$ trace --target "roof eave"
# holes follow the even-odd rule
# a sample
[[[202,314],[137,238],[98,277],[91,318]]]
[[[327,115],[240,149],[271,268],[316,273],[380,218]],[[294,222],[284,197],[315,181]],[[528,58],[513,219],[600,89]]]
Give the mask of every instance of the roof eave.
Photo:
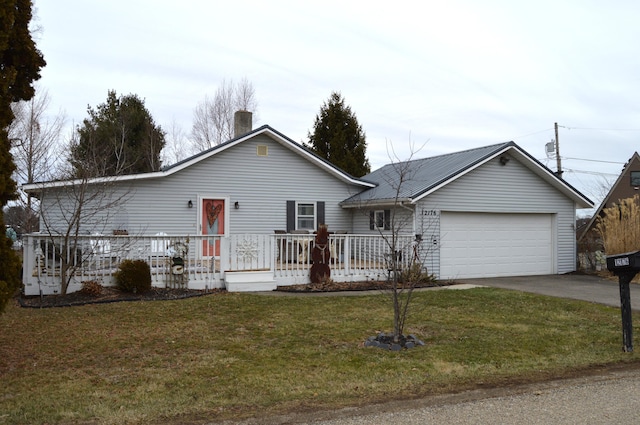
[[[503,154],[508,152],[516,157],[522,163],[544,180],[553,186],[566,196],[573,200],[578,208],[593,208],[594,205],[592,201],[578,191],[565,181],[556,176],[553,172],[523,150],[513,142],[510,142],[502,148],[488,155],[470,166],[431,186],[416,196],[414,202],[416,202],[431,194],[452,182],[474,170],[493,159]]]
[[[342,207],[346,209],[351,208],[368,208],[383,207],[387,207],[395,205],[399,205],[414,204],[414,200],[411,198],[390,198],[388,199],[362,200],[344,201],[338,204]]]
[[[266,124],[258,129],[193,156],[183,161],[156,172],[95,178],[87,180],[72,180],[36,183],[22,185],[21,188],[28,193],[37,193],[44,189],[73,186],[81,183],[88,184],[97,184],[105,182],[112,182],[129,181],[163,177],[171,175],[188,167],[226,150],[244,141],[261,134],[265,134],[278,143],[294,151],[328,172],[343,182],[364,188],[374,188],[376,184],[351,176],[303,147]]]
[[[113,183],[117,182],[149,179],[161,177],[166,174],[162,171],[157,172],[143,173],[118,176],[110,176],[85,179],[81,179],[65,180],[45,182],[31,183],[21,185],[20,188],[27,193],[38,193],[45,189],[68,187],[77,186],[83,184],[92,184]]]

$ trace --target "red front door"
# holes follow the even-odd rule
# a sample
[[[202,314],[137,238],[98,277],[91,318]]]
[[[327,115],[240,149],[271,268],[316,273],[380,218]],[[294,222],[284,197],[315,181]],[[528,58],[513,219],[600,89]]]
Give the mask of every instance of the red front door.
[[[224,235],[225,223],[225,200],[221,199],[202,199],[201,212],[202,210],[201,223],[202,235],[208,235],[212,236],[217,235]],[[213,257],[219,256],[220,252],[220,240],[212,238],[203,240],[203,255]]]

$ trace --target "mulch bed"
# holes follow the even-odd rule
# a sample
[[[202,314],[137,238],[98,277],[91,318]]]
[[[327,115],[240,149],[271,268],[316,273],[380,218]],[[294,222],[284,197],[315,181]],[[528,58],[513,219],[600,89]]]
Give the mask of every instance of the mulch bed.
[[[139,294],[126,293],[112,287],[103,287],[99,295],[86,294],[79,291],[64,295],[31,296],[29,297],[21,296],[17,300],[22,307],[33,308],[64,307],[77,306],[91,304],[109,303],[127,301],[150,301],[175,300],[207,295],[226,291],[219,289],[204,291],[179,288],[153,288],[149,291]]]
[[[21,296],[16,299],[19,305],[26,308],[41,308],[78,306],[90,304],[96,304],[129,301],[154,301],[183,299],[219,293],[225,293],[226,289],[216,289],[205,291],[180,288],[153,288],[149,291],[139,294],[126,293],[112,287],[103,287],[99,295],[87,294],[80,291],[64,295],[28,296]],[[383,290],[390,289],[390,283],[386,281],[344,282],[336,282],[330,281],[325,283],[284,286],[278,286],[276,291],[301,293],[324,292]],[[435,287],[445,285],[437,282],[422,282],[414,286],[414,288]]]
[[[328,292],[351,291],[386,290],[391,289],[391,282],[387,281],[375,281],[353,282],[338,282],[328,281],[328,282],[283,286],[278,286],[276,290],[284,292]],[[447,284],[435,281],[427,281],[410,285],[414,288],[436,287],[448,285]],[[411,286],[403,286],[400,284],[400,288],[408,289]]]

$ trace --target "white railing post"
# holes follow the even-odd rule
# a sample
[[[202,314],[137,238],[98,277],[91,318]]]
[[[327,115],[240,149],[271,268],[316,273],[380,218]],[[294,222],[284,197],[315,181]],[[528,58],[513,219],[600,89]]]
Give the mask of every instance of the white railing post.
[[[30,234],[23,236],[23,254],[22,277],[22,282],[25,286],[31,283],[30,280],[31,277],[36,265],[35,262],[36,253],[35,238]]]
[[[343,264],[345,272],[345,276],[349,276],[351,273],[351,236],[347,234],[344,237],[343,242],[344,246],[342,247],[343,251]]]
[[[221,277],[224,278],[224,274],[226,270],[230,269],[230,258],[231,254],[229,244],[230,246],[229,236],[225,237],[220,237],[220,254],[219,252],[220,260],[220,269]]]
[[[278,255],[277,239],[277,235],[273,234],[270,238],[271,242],[271,250],[270,267],[274,274],[274,277],[276,274],[276,263]]]

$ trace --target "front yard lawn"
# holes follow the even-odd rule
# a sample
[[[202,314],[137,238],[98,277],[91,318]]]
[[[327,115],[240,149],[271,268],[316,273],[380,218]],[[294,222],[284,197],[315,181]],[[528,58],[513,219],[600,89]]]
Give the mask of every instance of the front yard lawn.
[[[146,423],[195,423],[311,409],[326,409],[398,399],[570,375],[598,365],[637,361],[637,355],[621,352],[620,309],[586,303],[489,288],[465,290],[415,292],[406,332],[414,334],[427,345],[398,353],[362,346],[367,337],[392,328],[391,302],[385,294],[342,297],[270,296],[236,293],[220,293],[177,301],[130,302],[47,309],[25,309],[12,304],[0,318],[0,424],[64,423],[137,424]]]

